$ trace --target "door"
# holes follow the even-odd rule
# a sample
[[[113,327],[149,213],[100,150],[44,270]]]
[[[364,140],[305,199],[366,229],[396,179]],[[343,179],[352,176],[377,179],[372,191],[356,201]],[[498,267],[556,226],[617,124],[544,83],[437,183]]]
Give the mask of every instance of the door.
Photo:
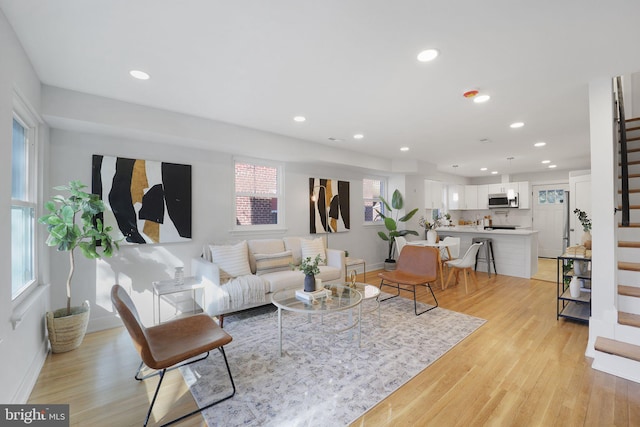
[[[565,199],[565,193],[569,188],[569,183],[554,184],[533,185],[533,229],[538,231],[538,253],[539,257],[550,258],[555,258],[563,254],[564,221],[566,205],[570,201]]]

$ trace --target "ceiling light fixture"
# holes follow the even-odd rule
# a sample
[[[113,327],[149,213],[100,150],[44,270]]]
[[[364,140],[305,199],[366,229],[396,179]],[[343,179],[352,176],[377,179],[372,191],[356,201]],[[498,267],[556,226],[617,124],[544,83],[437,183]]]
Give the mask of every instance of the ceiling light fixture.
[[[548,168],[555,168],[558,166],[554,164],[551,165],[549,165]]]
[[[485,167],[483,167],[479,169],[482,171],[487,171],[487,168]]]
[[[549,160],[544,160],[540,162],[543,164],[548,164],[552,162]]]
[[[409,147],[402,147],[401,146],[400,151],[406,152],[407,151],[409,151]]]
[[[546,142],[538,142],[533,145],[536,147],[542,147],[546,145]]]
[[[129,73],[131,76],[137,79],[142,80],[146,80],[150,79],[150,75],[147,73],[143,71],[137,70],[131,70]]]
[[[354,134],[353,137],[354,139],[359,140],[363,139],[364,137],[364,135],[362,134]]]
[[[433,60],[439,55],[439,51],[436,49],[428,49],[421,51],[417,56],[417,60],[421,62],[428,62]]]
[[[495,174],[494,175],[498,174],[498,171],[492,171],[491,174]]]
[[[488,95],[478,95],[473,98],[474,103],[482,103],[487,102],[490,98],[490,96]]]
[[[524,123],[522,122],[515,122],[510,125],[510,128],[517,129],[515,128],[520,128],[524,126]]]
[[[294,121],[299,122],[305,122],[306,120],[307,119],[303,116],[295,116],[293,119]]]

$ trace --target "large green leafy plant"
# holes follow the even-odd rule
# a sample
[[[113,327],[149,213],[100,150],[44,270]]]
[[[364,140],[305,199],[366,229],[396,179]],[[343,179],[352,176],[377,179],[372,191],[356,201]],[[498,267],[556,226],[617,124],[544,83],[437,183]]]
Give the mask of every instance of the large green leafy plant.
[[[378,234],[381,239],[388,242],[389,248],[388,257],[386,262],[393,262],[394,258],[393,256],[394,252],[395,238],[400,236],[404,236],[409,234],[418,236],[418,232],[411,230],[398,230],[398,222],[407,222],[415,215],[419,208],[416,208],[400,218],[398,218],[399,213],[398,211],[403,209],[404,205],[404,201],[400,191],[396,189],[392,195],[391,206],[382,196],[380,199],[384,205],[386,214],[377,209],[376,210],[377,214],[383,219],[387,232],[379,231]],[[393,212],[394,208],[396,210],[394,219]]]
[[[46,243],[48,246],[57,247],[57,251],[68,251],[70,258],[70,269],[66,284],[67,298],[67,315],[71,315],[71,282],[74,272],[74,250],[79,247],[83,255],[90,259],[113,256],[114,249],[119,249],[118,241],[113,240],[110,234],[112,227],[105,227],[100,219],[95,216],[105,211],[105,205],[98,195],[88,193],[82,190],[87,187],[79,181],[71,181],[68,186],[53,187],[56,190],[69,192],[69,196],[56,195],[44,205],[49,213],[39,218],[39,223],[45,224],[49,233]],[[97,247],[102,247],[99,253]]]

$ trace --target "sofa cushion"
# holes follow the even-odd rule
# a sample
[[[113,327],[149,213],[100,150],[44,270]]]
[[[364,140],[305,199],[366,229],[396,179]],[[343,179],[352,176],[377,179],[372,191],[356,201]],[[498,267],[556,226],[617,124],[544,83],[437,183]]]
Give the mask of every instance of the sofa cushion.
[[[283,241],[285,246],[285,250],[288,250],[292,252],[293,262],[294,265],[300,265],[302,257],[301,250],[301,237],[283,237]]]
[[[221,271],[221,280],[224,275],[231,277],[237,277],[245,275],[250,275],[251,271],[249,266],[247,244],[246,240],[234,245],[210,245],[211,254],[213,262],[217,264]]]
[[[293,258],[290,250],[272,254],[265,254],[257,253],[253,254],[256,264],[256,275],[261,275],[272,272],[291,270],[291,265],[293,262]]]
[[[281,253],[285,251],[284,243],[282,239],[257,239],[248,241],[249,255],[249,263],[252,273],[256,274],[256,261],[255,254],[274,254]]]
[[[326,265],[326,254],[324,246],[324,241],[322,237],[311,240],[301,239],[301,255],[302,259],[311,258],[311,261],[315,259],[319,254],[322,260],[318,265]]]

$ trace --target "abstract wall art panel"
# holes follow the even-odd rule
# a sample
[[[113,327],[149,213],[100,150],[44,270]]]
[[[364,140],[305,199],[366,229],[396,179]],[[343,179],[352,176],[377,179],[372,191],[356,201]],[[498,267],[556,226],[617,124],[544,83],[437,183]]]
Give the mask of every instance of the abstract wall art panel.
[[[329,179],[309,178],[310,214],[310,234],[323,233],[327,233],[344,232],[350,230],[349,186],[349,182]]]
[[[104,225],[111,225],[119,238],[124,238],[123,243],[135,244],[181,242],[191,240],[191,207],[192,203],[191,180],[191,166],[187,165],[98,155],[93,155],[92,164],[92,192],[99,195],[107,206],[103,216]]]

